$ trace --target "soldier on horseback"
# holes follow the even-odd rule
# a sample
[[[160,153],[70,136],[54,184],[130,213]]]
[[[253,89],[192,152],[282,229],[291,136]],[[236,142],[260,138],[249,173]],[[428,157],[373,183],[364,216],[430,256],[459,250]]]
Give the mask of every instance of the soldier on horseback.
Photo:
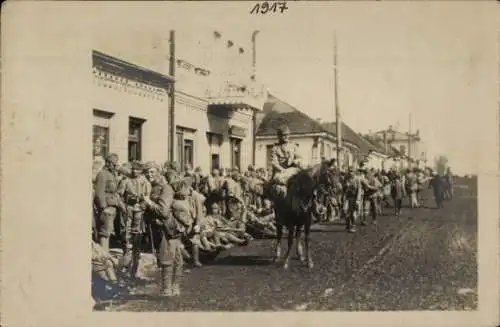
[[[301,164],[297,149],[298,145],[290,142],[289,138],[290,130],[287,125],[283,125],[277,129],[278,142],[272,147],[271,158],[272,173],[271,180],[273,185],[274,197],[284,198],[286,194],[286,184],[289,178],[297,173],[300,169]]]

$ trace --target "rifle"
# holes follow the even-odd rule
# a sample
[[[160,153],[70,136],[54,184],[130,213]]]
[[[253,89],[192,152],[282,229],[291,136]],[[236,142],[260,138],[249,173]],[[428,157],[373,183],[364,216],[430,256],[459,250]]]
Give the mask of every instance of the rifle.
[[[152,229],[152,225],[153,224],[149,223],[149,227],[150,241],[152,250],[153,258],[153,262],[157,264],[158,267],[158,264],[157,259],[156,252],[154,244],[155,244],[154,241]]]

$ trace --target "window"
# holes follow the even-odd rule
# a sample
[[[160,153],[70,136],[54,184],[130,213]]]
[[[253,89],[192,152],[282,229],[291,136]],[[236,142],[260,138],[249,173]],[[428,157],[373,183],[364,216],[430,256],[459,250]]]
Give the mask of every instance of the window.
[[[211,165],[211,170],[216,169],[220,169],[220,149],[222,142],[223,135],[214,133],[208,132],[207,133],[207,139],[209,146],[209,153]]]
[[[103,111],[94,109],[93,112],[93,158],[100,156],[105,157],[110,153],[109,146],[109,121],[114,114]]]
[[[176,160],[182,170],[183,170],[186,164],[188,164],[193,168],[195,163],[194,160],[195,155],[194,148],[194,140],[196,136],[196,130],[183,127],[177,126],[176,130],[177,140],[177,153]]]
[[[194,149],[193,142],[192,140],[184,139],[184,149],[183,166],[184,166],[189,163],[190,167],[193,167],[194,160],[193,162],[194,153]]]
[[[178,132],[176,133],[177,137],[177,162],[182,169],[184,168],[184,162],[183,164],[184,154],[184,136],[182,132]]]
[[[343,156],[344,162],[344,166],[347,167],[351,166],[352,165],[351,154],[349,151],[346,151],[344,154],[344,158]]]
[[[241,165],[241,139],[233,138],[232,137],[230,141],[231,143],[231,167],[234,168],[241,168],[240,163]]]
[[[216,169],[220,169],[220,158],[219,154],[212,154],[211,157],[211,170]]]
[[[109,153],[109,128],[96,125],[93,125],[93,157],[102,156],[102,157],[106,157]]]
[[[129,120],[129,125],[128,148],[128,158],[129,162],[136,160],[141,161],[142,159],[142,127],[144,120],[139,119],[130,117]]]

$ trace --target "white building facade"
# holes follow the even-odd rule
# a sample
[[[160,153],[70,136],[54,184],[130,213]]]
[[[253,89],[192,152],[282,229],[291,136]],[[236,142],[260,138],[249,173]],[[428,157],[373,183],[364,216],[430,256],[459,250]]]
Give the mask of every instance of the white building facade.
[[[190,33],[176,30],[173,38],[169,38],[169,32],[143,35],[140,40],[108,35],[95,39],[93,55],[94,61],[93,73],[94,157],[103,156],[111,152],[117,153],[122,161],[132,160],[153,161],[161,164],[167,161],[174,161],[182,165],[188,164],[193,167],[199,167],[206,172],[213,168],[246,167],[254,162],[254,113],[261,110],[264,102],[264,87],[252,79],[252,50],[249,36],[247,42],[241,44],[219,32],[204,30]],[[171,59],[173,53],[173,67],[169,67]],[[106,60],[108,64],[98,64]],[[174,97],[173,106],[170,100]]]

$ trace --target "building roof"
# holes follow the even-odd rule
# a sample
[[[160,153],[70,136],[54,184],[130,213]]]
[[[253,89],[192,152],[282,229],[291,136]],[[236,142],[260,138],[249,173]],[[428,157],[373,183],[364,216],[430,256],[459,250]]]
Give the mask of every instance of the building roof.
[[[341,132],[342,130],[342,139],[351,143],[355,144],[359,149],[362,154],[367,155],[371,151],[376,150],[370,143],[365,140],[360,136],[351,128],[346,124],[342,122]],[[336,126],[336,122],[326,122],[321,125],[331,134],[337,136]]]
[[[154,71],[114,57],[99,51],[93,49],[92,54],[92,62],[93,68],[125,78],[127,78],[146,84],[156,87],[165,89],[170,84],[174,83],[175,79],[171,76]]]
[[[268,98],[263,108],[264,110],[265,116],[262,120],[257,130],[256,136],[275,136],[277,128],[284,124],[288,126],[292,134],[301,134],[322,133],[326,132],[319,122],[287,103],[277,98],[270,94],[268,94]]]
[[[260,124],[256,134],[258,136],[272,136],[276,135],[276,129],[281,125],[285,124],[289,127],[292,134],[308,134],[325,133],[336,137],[336,133],[335,122],[331,123],[321,123],[282,100],[269,93],[268,98],[263,108],[265,115]],[[343,140],[348,143],[360,147],[369,147],[360,138],[354,130],[343,122],[342,127]],[[360,150],[364,153],[366,151]]]
[[[364,135],[363,138],[373,146],[377,152],[385,154],[388,154],[383,143],[382,143],[377,139],[370,135]],[[389,150],[388,152],[390,152]]]

